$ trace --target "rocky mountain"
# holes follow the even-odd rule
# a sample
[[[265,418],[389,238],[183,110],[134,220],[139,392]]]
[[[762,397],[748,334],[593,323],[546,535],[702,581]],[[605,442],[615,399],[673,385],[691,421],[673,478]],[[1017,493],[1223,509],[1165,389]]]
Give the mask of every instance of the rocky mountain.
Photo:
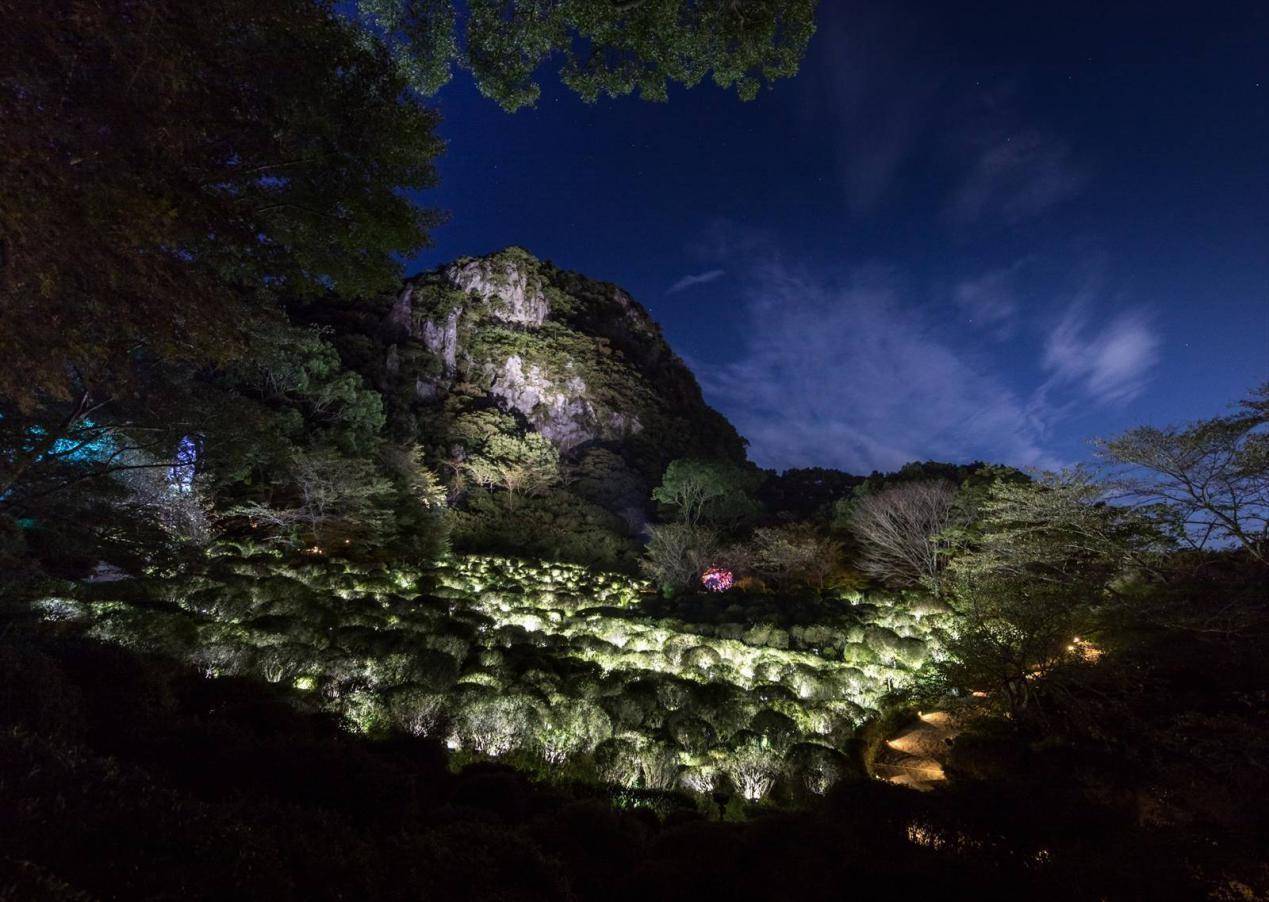
[[[477,390],[501,409],[515,414],[566,453],[596,442],[624,446],[648,464],[687,454],[743,459],[743,443],[729,422],[705,404],[695,378],[669,346],[646,310],[619,287],[557,268],[516,247],[484,257],[463,259],[409,281],[394,303],[384,326],[400,360],[401,348],[417,342],[431,355],[428,369],[415,375],[416,402],[437,404],[457,391]]]
[[[433,443],[423,427],[465,408],[494,407],[517,418],[526,429],[543,434],[567,457],[599,444],[619,452],[637,469],[655,476],[668,459],[688,455],[744,460],[744,443],[729,422],[705,403],[693,374],[670,348],[647,310],[619,287],[559,268],[514,246],[484,257],[466,257],[408,280],[397,297],[336,304],[308,317],[332,328],[332,339],[348,365],[358,370],[385,395],[389,413],[402,437],[417,431],[422,442]]]
[[[650,491],[670,459],[687,456],[744,461],[746,445],[729,422],[705,403],[695,377],[670,347],[647,310],[620,287],[565,270],[514,247],[483,257],[466,257],[408,280],[396,296],[336,302],[300,312],[300,319],[323,327],[347,367],[356,370],[383,396],[389,427],[396,441],[420,444],[441,474],[457,472],[463,459],[476,452],[473,435],[539,433],[559,451],[564,468],[562,490],[621,519],[631,535],[642,527]]]

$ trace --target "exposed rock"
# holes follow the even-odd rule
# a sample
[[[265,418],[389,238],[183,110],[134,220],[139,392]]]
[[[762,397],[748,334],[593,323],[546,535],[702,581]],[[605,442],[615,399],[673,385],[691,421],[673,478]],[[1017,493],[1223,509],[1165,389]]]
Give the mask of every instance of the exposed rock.
[[[593,407],[585,398],[586,384],[580,377],[572,376],[557,384],[548,378],[536,364],[526,368],[520,356],[513,355],[505,360],[493,380],[490,393],[501,401],[506,408],[518,411],[542,434],[564,451],[596,437],[596,419]]]
[[[619,437],[624,437],[636,434],[642,431],[642,425],[638,417],[632,414],[628,415],[618,412],[613,412],[608,415],[607,422],[607,432],[610,436]]]
[[[420,337],[426,347],[442,361],[444,367],[443,374],[446,379],[452,378],[456,370],[458,346],[458,323],[463,311],[459,308],[452,309],[441,323],[427,320],[423,322]]]
[[[331,329],[347,362],[382,390],[387,413],[404,440],[418,441],[433,455],[449,454],[453,443],[445,431],[455,419],[496,405],[551,440],[565,455],[601,443],[628,469],[636,497],[646,498],[649,481],[658,478],[666,463],[677,457],[716,457],[744,460],[744,444],[731,425],[705,403],[695,378],[666,342],[660,329],[643,307],[620,287],[558,268],[515,247],[480,258],[465,258],[410,279],[395,297],[324,304],[313,322]],[[638,502],[612,498],[610,510],[614,513]]]
[[[512,355],[504,361],[493,377],[490,394],[499,399],[504,409],[519,411],[541,433],[563,451],[593,440],[619,440],[640,431],[642,427],[637,416],[616,411],[601,415],[587,395],[587,382],[574,374],[562,379],[552,379],[537,364],[526,365],[520,356]]]
[[[413,323],[412,300],[414,287],[407,285],[398,296],[390,310],[385,323],[385,331],[391,340],[406,336],[414,336]]]
[[[541,326],[549,314],[549,306],[540,281],[521,261],[510,255],[505,255],[464,261],[452,265],[445,270],[446,277],[458,288],[475,294],[490,305],[490,314],[503,322],[536,327]]]
[[[417,377],[415,383],[415,396],[418,401],[428,402],[438,399],[440,392],[440,388],[436,380],[422,377]]]

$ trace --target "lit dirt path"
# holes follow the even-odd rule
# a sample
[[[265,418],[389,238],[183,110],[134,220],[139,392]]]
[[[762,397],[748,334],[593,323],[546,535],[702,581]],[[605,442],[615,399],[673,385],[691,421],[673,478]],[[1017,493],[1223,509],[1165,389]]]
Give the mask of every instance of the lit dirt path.
[[[873,770],[876,776],[889,782],[922,791],[928,791],[945,779],[943,764],[950,750],[951,741],[960,731],[960,720],[950,711],[921,712],[916,723],[904,732],[886,741],[875,759]]]

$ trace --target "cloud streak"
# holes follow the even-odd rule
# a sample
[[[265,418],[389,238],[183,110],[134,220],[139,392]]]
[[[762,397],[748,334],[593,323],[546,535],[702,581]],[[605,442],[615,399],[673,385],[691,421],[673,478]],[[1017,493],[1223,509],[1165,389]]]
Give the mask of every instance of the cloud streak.
[[[725,275],[726,271],[722,269],[714,269],[702,273],[685,275],[668,288],[666,294],[674,294],[694,286],[715,281]]]
[[[1071,305],[1047,338],[1043,364],[1052,373],[1055,384],[1075,385],[1097,403],[1109,405],[1124,404],[1136,398],[1144,389],[1159,358],[1160,340],[1145,312],[1140,309],[1129,310],[1117,316],[1097,331],[1091,326],[1085,303],[1078,301]]]
[[[847,205],[855,215],[864,215],[879,205],[892,190],[901,171],[917,152],[929,126],[930,112],[943,85],[943,74],[922,63],[921,36],[925,28],[910,18],[875,4],[851,3],[849,16],[830,19],[821,46],[835,48],[835,52],[820,57],[826,111],[818,111],[814,128],[827,127],[837,158]]]
[[[967,317],[971,325],[1000,341],[1008,340],[1016,333],[1020,316],[1019,292],[1016,283],[1018,272],[1027,261],[1023,259],[1008,267],[992,270],[977,277],[960,282],[953,291],[953,298],[961,312]]]
[[[727,365],[697,368],[708,398],[730,418],[751,442],[752,456],[765,467],[832,466],[856,472],[895,468],[910,460],[931,458],[947,460],[1002,459],[1018,465],[1048,466],[1055,463],[1038,441],[1043,428],[1025,402],[1004,384],[940,339],[919,308],[902,298],[889,274],[877,271],[852,274],[843,282],[793,269],[777,261],[755,272],[749,293],[750,343]]]
[[[981,149],[968,175],[953,195],[950,212],[954,222],[972,223],[987,219],[998,219],[1012,225],[1035,217],[1078,193],[1086,183],[1086,177],[1073,163],[1068,146],[1063,142],[1034,130],[1025,130],[989,141]]]
[[[1056,468],[1067,462],[1050,444],[1056,424],[1094,409],[1124,404],[1142,392],[1159,360],[1161,342],[1145,310],[1131,309],[1103,323],[1094,323],[1086,313],[1087,293],[1043,328],[1043,315],[1025,320],[1022,309],[1000,285],[1026,261],[963,283],[958,302],[990,311],[988,329],[968,332],[948,328],[948,307],[923,303],[895,271],[874,267],[841,272],[824,267],[792,264],[775,249],[741,276],[743,339],[725,364],[693,364],[709,402],[727,416],[750,442],[752,459],[766,467],[832,466],[856,473],[892,470],[911,460],[992,461],[1023,467]],[[1012,337],[1006,344],[994,330],[1008,325]],[[1035,366],[1019,366],[1019,360],[1034,359]]]

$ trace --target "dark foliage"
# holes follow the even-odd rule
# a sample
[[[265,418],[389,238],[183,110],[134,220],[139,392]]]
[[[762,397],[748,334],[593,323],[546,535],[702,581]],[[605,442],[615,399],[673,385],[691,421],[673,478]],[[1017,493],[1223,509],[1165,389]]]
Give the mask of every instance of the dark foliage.
[[[788,469],[778,474],[772,474],[762,483],[757,492],[758,499],[777,519],[798,521],[812,519],[826,523],[832,519],[832,508],[836,502],[849,496],[854,489],[865,482],[865,478],[829,468],[812,467]]]

